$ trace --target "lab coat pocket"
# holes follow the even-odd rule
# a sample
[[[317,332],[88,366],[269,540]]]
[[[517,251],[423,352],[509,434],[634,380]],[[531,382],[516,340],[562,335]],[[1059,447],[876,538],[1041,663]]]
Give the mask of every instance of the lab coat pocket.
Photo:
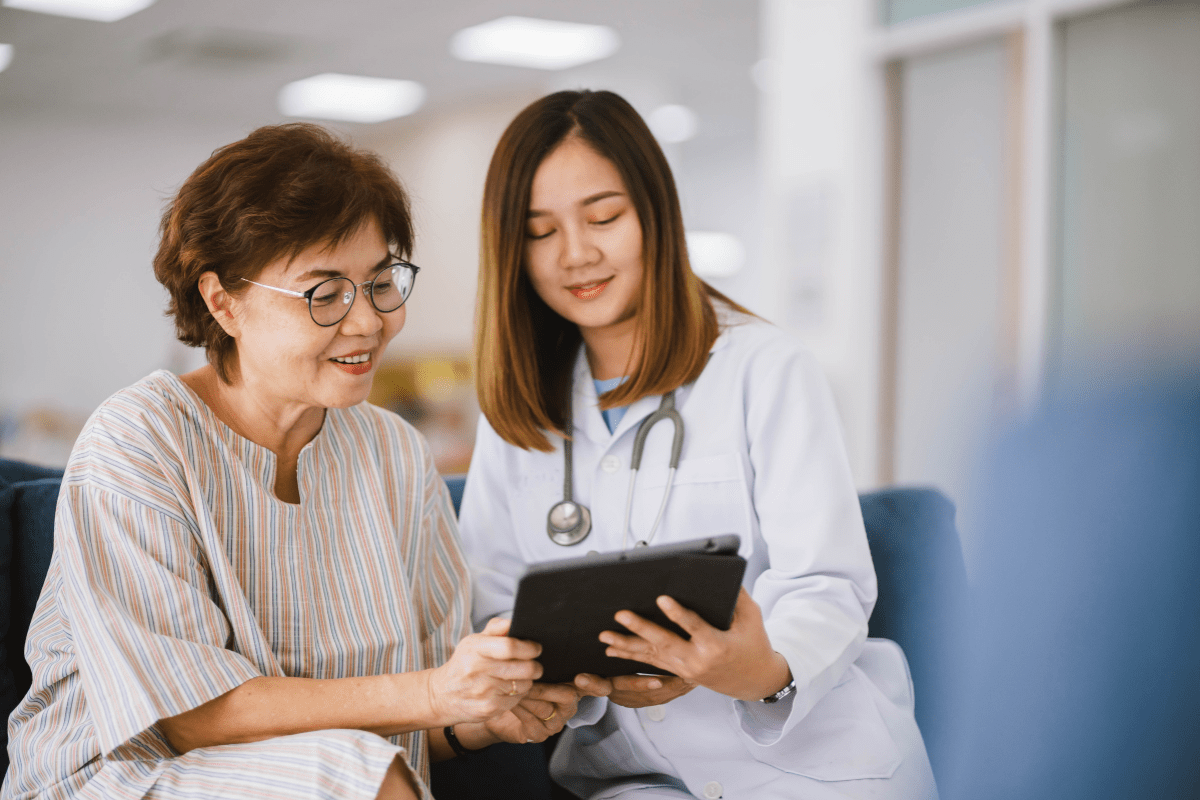
[[[742,556],[748,556],[752,538],[749,492],[745,480],[742,460],[735,452],[716,455],[682,459],[679,464],[662,524],[664,535],[659,541],[676,541],[710,535],[734,533],[742,537]],[[644,477],[640,475],[633,515],[635,532],[650,529],[667,485],[667,470],[647,470]]]
[[[756,759],[784,771],[821,781],[836,781],[891,777],[901,762],[902,756],[876,704],[882,697],[859,670],[851,666],[852,677],[836,686],[812,708],[808,715],[779,741],[769,746],[758,745],[743,736],[744,743]]]

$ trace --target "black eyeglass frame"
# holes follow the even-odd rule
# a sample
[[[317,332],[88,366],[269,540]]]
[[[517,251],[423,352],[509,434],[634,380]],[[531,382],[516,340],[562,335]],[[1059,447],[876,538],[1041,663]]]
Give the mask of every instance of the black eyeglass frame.
[[[312,306],[312,299],[319,289],[327,283],[335,281],[350,281],[344,277],[329,278],[317,284],[305,292],[300,292],[264,284],[244,278],[240,279],[257,286],[306,300],[311,320],[320,327],[330,327],[340,324],[350,312],[356,300],[359,287],[371,287],[364,290],[373,308],[380,313],[391,313],[402,307],[411,296],[415,285],[416,276],[420,271],[420,267],[408,261],[398,259],[381,268],[372,279],[358,284],[351,283],[354,293],[350,302],[346,304],[344,313],[335,321],[328,323],[322,323],[316,320]],[[408,292],[395,307],[387,310],[380,308],[376,303],[373,291],[373,285],[378,278],[398,266],[407,268],[411,271],[412,279]]]

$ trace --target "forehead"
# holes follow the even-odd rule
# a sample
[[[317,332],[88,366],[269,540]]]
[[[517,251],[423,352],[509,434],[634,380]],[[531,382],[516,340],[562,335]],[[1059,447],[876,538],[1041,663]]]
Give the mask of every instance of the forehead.
[[[350,274],[374,267],[380,260],[388,257],[388,244],[377,221],[372,216],[351,234],[337,244],[333,244],[327,240],[309,246],[293,257],[285,253],[273,261],[263,270],[264,274],[271,272],[292,277],[312,272]]]
[[[555,207],[576,204],[597,193],[614,191],[627,193],[624,183],[615,165],[578,137],[569,137],[546,156],[535,173],[531,189],[530,204],[531,209],[550,209]]]

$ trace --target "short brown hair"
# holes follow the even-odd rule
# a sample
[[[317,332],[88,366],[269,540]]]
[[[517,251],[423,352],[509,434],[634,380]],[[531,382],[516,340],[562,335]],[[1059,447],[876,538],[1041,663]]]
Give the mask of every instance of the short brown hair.
[[[519,113],[502,135],[490,163],[484,191],[475,339],[477,385],[481,409],[494,429],[504,440],[523,449],[552,450],[547,431],[569,435],[569,385],[581,338],[578,328],[549,308],[535,291],[525,269],[524,251],[530,195],[535,172],[546,157],[567,138],[574,135],[614,164],[626,187],[642,227],[644,276],[638,298],[638,336],[643,345],[629,380],[602,396],[601,408],[626,405],[646,396],[660,395],[698,378],[719,331],[712,297],[741,309],[698,278],[690,268],[679,201],[668,162],[648,126],[629,103],[611,91],[560,91],[536,101]]]
[[[203,272],[214,271],[227,293],[238,294],[246,288],[241,278],[253,278],[270,263],[282,257],[293,258],[314,245],[336,246],[374,218],[394,254],[406,259],[412,251],[413,233],[408,197],[400,183],[377,155],[352,147],[322,127],[304,122],[258,128],[244,139],[219,148],[191,174],[168,205],[161,220],[159,249],[153,261],[156,278],[170,293],[167,315],[174,319],[178,339],[188,345],[206,348],[208,359],[224,382],[232,382],[230,367],[237,345],[209,312],[197,285]]]

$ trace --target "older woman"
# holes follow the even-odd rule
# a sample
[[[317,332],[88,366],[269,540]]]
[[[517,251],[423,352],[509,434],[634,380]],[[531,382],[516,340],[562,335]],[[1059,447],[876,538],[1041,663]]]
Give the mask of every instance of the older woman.
[[[180,377],[161,370],[108,399],[88,421],[69,462],[58,506],[54,557],[28,639],[33,688],[10,719],[10,767],[3,798],[145,797],[370,798],[423,795],[429,760],[496,742],[542,740],[575,711],[572,689],[536,685],[538,645],[507,638],[502,621],[470,636],[468,580],[448,496],[422,437],[398,417],[365,403],[375,366],[405,321],[405,305],[419,269],[406,261],[413,236],[406,194],[376,157],[353,149],[314,125],[266,127],[214,153],[184,184],[164,215],[154,273],[167,289],[179,339],[207,350],[209,365]]]

